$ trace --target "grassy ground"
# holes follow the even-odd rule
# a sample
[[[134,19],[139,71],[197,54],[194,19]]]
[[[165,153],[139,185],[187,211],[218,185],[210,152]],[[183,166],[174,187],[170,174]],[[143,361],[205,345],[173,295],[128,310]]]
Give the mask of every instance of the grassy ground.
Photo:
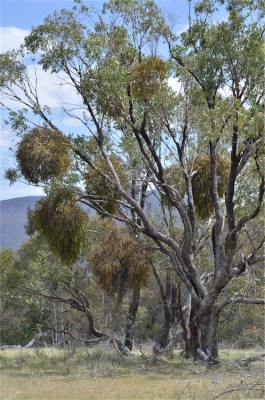
[[[175,353],[172,360],[162,356],[155,360],[148,348],[143,356],[137,352],[133,357],[125,358],[120,356],[115,349],[108,347],[96,347],[88,351],[80,350],[76,351],[48,349],[6,350],[0,352],[1,383],[0,392],[0,399],[39,400],[58,399],[71,400],[125,400],[138,399],[152,400],[175,399],[212,400],[221,395],[220,399],[246,399],[251,400],[264,398],[263,383],[263,364],[260,360],[253,363],[238,362],[237,359],[258,354],[258,351],[220,351],[221,365],[209,369],[199,364],[195,364],[190,360],[183,360],[179,351]]]

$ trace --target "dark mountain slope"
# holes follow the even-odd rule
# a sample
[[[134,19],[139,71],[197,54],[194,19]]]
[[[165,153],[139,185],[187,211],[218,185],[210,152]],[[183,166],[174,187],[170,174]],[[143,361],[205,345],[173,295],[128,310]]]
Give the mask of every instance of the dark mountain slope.
[[[27,236],[24,228],[27,222],[27,208],[34,209],[36,203],[42,196],[29,196],[27,197],[21,197],[8,200],[4,200],[0,201],[0,226],[1,234],[0,249],[7,248],[17,251],[24,241],[28,240],[29,237]],[[157,224],[163,216],[160,209],[159,202],[154,192],[148,192],[146,200],[146,211],[149,215],[152,214],[152,217],[156,219]],[[89,212],[90,217],[96,214],[94,210],[88,208],[83,205],[81,206]],[[179,219],[178,217],[176,223],[181,226]]]
[[[1,240],[0,245],[1,249],[4,248],[9,248],[13,250],[18,250],[23,242],[28,239],[24,227],[27,222],[27,207],[34,208],[36,202],[41,198],[38,196],[31,196],[27,197],[21,197],[8,200],[4,200],[0,201],[0,218]]]

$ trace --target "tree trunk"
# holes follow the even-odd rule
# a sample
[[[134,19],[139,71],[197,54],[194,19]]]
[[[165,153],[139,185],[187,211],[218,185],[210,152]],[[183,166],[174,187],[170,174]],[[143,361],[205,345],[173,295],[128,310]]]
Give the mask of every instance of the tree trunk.
[[[166,290],[164,294],[162,287],[161,287],[160,292],[164,307],[164,320],[163,325],[155,344],[153,348],[153,353],[158,354],[164,351],[167,347],[170,341],[170,331],[175,321],[176,315],[178,308],[178,293],[177,289],[176,284],[171,282],[170,275],[168,272],[166,280]],[[162,286],[161,281],[160,286]]]
[[[207,317],[206,320],[202,320],[200,323],[201,335],[201,349],[204,351],[206,351],[208,348],[210,352],[212,357],[217,358],[218,356],[218,338],[219,318],[219,314],[214,308],[211,313],[210,318]]]
[[[133,346],[133,342],[134,334],[133,330],[134,326],[135,320],[137,313],[140,300],[140,289],[136,287],[133,291],[133,297],[129,307],[125,336],[124,346],[128,348],[131,352]]]
[[[158,354],[162,352],[167,346],[169,342],[169,337],[170,329],[172,325],[171,321],[171,317],[170,313],[165,313],[164,318],[164,322],[161,330],[155,344],[153,348],[153,353]]]
[[[201,349],[205,353],[207,353],[207,350],[210,351],[212,357],[217,358],[218,356],[218,338],[219,316],[219,311],[218,313],[214,307],[213,309],[203,315],[199,311],[197,312],[192,309],[190,319],[190,330],[191,338],[190,336],[192,354],[195,360],[200,358],[197,349]]]
[[[182,308],[181,297],[181,284],[179,281],[177,285],[178,287],[178,305],[179,317],[180,323],[182,327],[182,334],[185,345],[184,352],[184,357],[188,359],[191,355],[191,346],[190,335],[189,324],[191,308],[191,297],[189,293],[187,298],[185,308]],[[185,309],[185,313],[184,315],[184,311]]]
[[[194,359],[197,359],[199,357],[197,351],[197,349],[201,347],[201,338],[200,331],[199,327],[197,314],[195,310],[191,306],[190,319],[190,348]]]

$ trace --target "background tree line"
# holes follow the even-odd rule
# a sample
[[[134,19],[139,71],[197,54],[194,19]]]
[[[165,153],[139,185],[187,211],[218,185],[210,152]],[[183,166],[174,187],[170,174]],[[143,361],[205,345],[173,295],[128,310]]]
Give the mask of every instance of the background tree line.
[[[53,256],[44,240],[38,235],[32,235],[31,239],[23,244],[17,253],[6,248],[0,251],[1,278],[1,329],[0,333],[1,345],[25,345],[40,332],[45,334],[39,341],[40,346],[44,344],[60,347],[83,345],[87,343],[91,345],[96,341],[83,309],[74,303],[80,292],[84,296],[92,313],[95,324],[100,330],[120,340],[125,336],[130,301],[135,284],[135,275],[132,276],[133,282],[128,279],[127,263],[117,265],[117,261],[123,257],[131,259],[138,269],[140,264],[135,263],[135,248],[123,247],[127,237],[126,232],[110,221],[93,217],[90,222],[86,249],[78,261],[69,268],[64,266],[57,257]],[[132,339],[138,346],[145,342],[154,342],[154,350],[160,349],[170,343],[185,349],[187,339],[183,333],[182,325],[189,299],[187,291],[175,277],[165,258],[158,255],[151,263],[147,255],[144,275],[140,285],[141,300],[135,316],[132,332]],[[233,305],[221,315],[220,340],[223,345],[244,348],[263,345],[264,332],[263,325],[263,310],[258,307]],[[259,267],[246,277],[243,283],[232,285],[229,289],[231,294],[238,290],[242,296],[249,294],[259,296],[262,292],[263,276]],[[115,266],[110,264],[115,257]],[[174,316],[167,319],[167,313]],[[170,306],[169,312],[165,306]]]

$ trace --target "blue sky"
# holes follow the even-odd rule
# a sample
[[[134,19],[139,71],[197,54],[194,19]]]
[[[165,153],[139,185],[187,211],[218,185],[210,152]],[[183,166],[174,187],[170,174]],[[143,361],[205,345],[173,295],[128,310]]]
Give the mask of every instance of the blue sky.
[[[55,10],[58,10],[64,8],[71,9],[74,3],[74,0],[1,0],[1,26],[14,26],[23,29],[29,29],[32,27],[42,23],[45,16],[51,13]],[[180,23],[184,23],[186,19],[186,15],[187,0],[161,0],[156,3],[162,8],[174,12],[180,19]],[[100,5],[104,3],[104,1],[91,0],[93,1],[85,1],[86,5],[92,3]]]
[[[1,0],[0,29],[0,38],[1,53],[19,46],[23,42],[23,38],[28,34],[32,27],[35,27],[43,22],[45,16],[63,8],[71,9],[74,3],[73,0],[5,0]],[[3,125],[2,120],[6,116],[2,112],[1,117],[1,177],[0,181],[1,185],[1,200],[19,197],[44,194],[40,188],[36,188],[22,183],[17,183],[11,186],[3,177],[4,170],[13,165],[13,154],[9,149],[14,143],[14,136],[12,132],[8,132],[2,128]],[[158,5],[165,10],[174,13],[178,18],[177,22],[181,31],[187,22],[187,6],[188,2],[185,0],[164,0],[162,1],[157,1]],[[58,92],[57,86],[47,83],[45,75],[40,73],[40,86],[41,95],[46,104],[53,102],[56,96],[59,97],[66,94],[62,92]],[[74,129],[74,124],[71,128],[71,121],[64,119],[63,124],[70,131]],[[100,7],[104,2],[94,0],[93,3]],[[89,0],[86,4],[91,4]]]
[[[1,26],[13,26],[18,27],[22,29],[29,29],[33,26],[38,25],[42,23],[45,16],[50,13],[57,9],[66,8],[71,8],[72,1],[50,0],[1,0]]]

